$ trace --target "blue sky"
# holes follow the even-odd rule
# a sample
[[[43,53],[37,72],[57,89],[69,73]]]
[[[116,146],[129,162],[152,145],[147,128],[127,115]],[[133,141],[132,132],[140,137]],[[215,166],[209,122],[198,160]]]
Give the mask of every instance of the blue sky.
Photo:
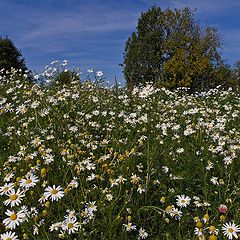
[[[103,70],[107,80],[113,82],[115,75],[119,82],[124,82],[121,67],[118,66],[123,60],[124,43],[136,27],[138,18],[143,10],[145,11],[154,4],[158,5],[163,9],[168,7],[181,9],[188,5],[191,9],[197,9],[195,16],[197,21],[203,26],[213,26],[217,28],[221,34],[223,41],[223,57],[227,63],[232,65],[234,62],[240,59],[240,17],[239,13],[240,7],[240,0],[163,0],[159,1],[145,0],[39,0],[0,0],[0,36],[9,36],[25,58],[29,69],[41,72],[47,64],[54,60],[61,60],[68,59],[70,67],[80,67],[84,75],[87,69],[94,67],[97,70]]]

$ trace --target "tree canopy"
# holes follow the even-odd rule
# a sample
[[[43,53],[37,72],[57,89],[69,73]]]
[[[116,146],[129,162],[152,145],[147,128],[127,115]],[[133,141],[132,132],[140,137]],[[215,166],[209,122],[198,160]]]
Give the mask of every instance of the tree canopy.
[[[4,69],[4,73],[6,73],[6,71],[11,71],[11,68],[20,69],[23,71],[27,70],[26,63],[25,65],[25,60],[22,56],[21,52],[17,50],[17,49],[14,44],[8,37],[4,38],[1,38],[0,36],[0,70],[3,69]]]
[[[123,71],[128,87],[130,87],[148,82],[171,88],[184,87],[196,88],[200,86],[203,87],[210,84],[209,81],[218,67],[223,64],[220,53],[221,43],[218,32],[215,28],[209,27],[201,28],[194,19],[194,12],[187,7],[181,10],[176,10],[167,9],[163,11],[160,7],[153,6],[146,12],[142,13],[138,21],[136,31],[132,33],[126,42],[124,54]]]

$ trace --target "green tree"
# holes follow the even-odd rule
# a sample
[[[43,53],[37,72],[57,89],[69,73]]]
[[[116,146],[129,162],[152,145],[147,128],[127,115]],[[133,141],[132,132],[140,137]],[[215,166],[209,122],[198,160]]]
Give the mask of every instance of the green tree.
[[[194,19],[194,14],[188,7],[181,10],[176,10],[167,9],[162,11],[160,7],[154,6],[146,12],[142,13],[138,21],[136,32],[133,32],[126,42],[124,54],[123,71],[128,87],[145,83],[150,82],[171,88],[181,87],[204,88],[209,85],[207,81],[212,77],[213,73],[222,63],[220,52],[221,43],[218,32],[215,28],[208,27],[201,29]]]
[[[237,61],[236,62],[233,67],[233,72],[235,76],[236,79],[240,81],[240,61],[239,60]]]
[[[65,85],[69,85],[73,82],[71,81],[80,81],[80,78],[76,72],[68,70],[68,71],[59,72],[55,78],[51,86],[61,85],[61,86]]]
[[[20,51],[18,51],[14,44],[8,37],[4,38],[1,38],[0,36],[0,70],[3,69],[4,69],[3,74],[7,73],[5,72],[7,71],[11,71],[11,69],[12,67],[16,69],[21,69],[22,71],[26,71],[27,69],[24,58],[22,58],[22,55]]]

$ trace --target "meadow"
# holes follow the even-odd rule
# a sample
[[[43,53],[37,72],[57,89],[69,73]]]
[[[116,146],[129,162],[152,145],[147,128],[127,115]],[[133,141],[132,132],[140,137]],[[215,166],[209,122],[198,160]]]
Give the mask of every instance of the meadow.
[[[0,235],[2,240],[33,239],[39,240],[68,239],[104,239],[108,240],[127,239],[179,240],[196,239],[237,239],[240,235],[240,163],[239,159],[240,149],[240,94],[230,89],[224,90],[217,88],[206,92],[190,94],[184,89],[170,91],[164,88],[156,89],[150,83],[145,86],[135,87],[131,92],[118,86],[106,87],[98,81],[83,81],[73,80],[68,84],[43,85],[28,83],[26,75],[19,76],[19,72],[14,72],[0,80]],[[96,77],[100,77],[101,73],[97,72]]]

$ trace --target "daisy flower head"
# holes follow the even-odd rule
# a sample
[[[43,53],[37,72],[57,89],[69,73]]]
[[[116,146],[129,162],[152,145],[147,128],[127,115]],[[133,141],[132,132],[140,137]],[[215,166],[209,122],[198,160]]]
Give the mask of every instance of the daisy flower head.
[[[62,229],[63,223],[61,222],[56,222],[58,223],[53,223],[50,227],[49,229],[51,233],[53,231],[58,231],[61,227]]]
[[[1,196],[7,194],[13,189],[14,185],[13,183],[5,183],[4,185],[0,187],[0,194]]]
[[[11,172],[9,173],[4,177],[4,181],[7,182],[9,182],[14,176],[14,174],[15,173]]]
[[[44,203],[48,200],[47,199],[46,195],[43,194],[38,201],[39,202],[43,204]]]
[[[191,198],[187,197],[189,196],[182,195],[178,195],[176,201],[177,206],[182,207],[186,207],[190,204]]]
[[[3,224],[7,227],[11,229],[11,230],[16,228],[16,226],[19,226],[24,220],[26,215],[25,214],[22,210],[21,210],[17,212],[9,210],[7,210],[5,214],[9,217],[3,220]]]
[[[227,213],[228,209],[228,208],[225,204],[221,204],[218,209],[220,213],[225,214]]]
[[[128,224],[123,224],[123,225],[126,229],[127,232],[129,232],[133,230],[136,230],[136,225],[133,225],[132,222],[128,222]]]
[[[107,201],[111,201],[113,199],[113,195],[111,194],[106,194],[106,197]]]
[[[139,192],[141,194],[147,191],[146,190],[146,189],[143,185],[139,184],[138,187],[137,192]]]
[[[228,239],[232,240],[234,238],[238,239],[236,238],[238,238],[238,234],[236,234],[240,232],[240,227],[238,226],[234,223],[229,222],[229,223],[224,224],[222,228],[222,230],[225,236],[227,236]]]
[[[101,71],[97,71],[96,74],[97,77],[102,77],[103,76],[103,72]]]
[[[172,208],[170,215],[176,219],[177,220],[179,220],[182,216],[183,212],[174,207],[175,208]]]
[[[141,177],[139,177],[135,174],[132,173],[131,179],[131,183],[136,184],[139,182],[140,178]]]
[[[57,200],[55,201],[57,201],[63,197],[64,195],[64,191],[63,191],[61,186],[57,186],[57,188],[54,184],[53,187],[48,186],[45,190],[44,195],[47,197],[45,198],[49,198],[53,201]]]
[[[90,213],[92,213],[96,211],[97,211],[97,206],[94,204],[97,202],[94,201],[92,202],[90,202],[86,204],[87,211]]]
[[[74,210],[67,210],[68,213],[69,214],[64,217],[66,219],[76,219],[74,220],[78,219],[76,217],[76,211]]]
[[[76,220],[78,219],[74,218],[69,218],[67,219],[63,222],[62,229],[67,232],[68,232],[68,234],[74,233],[78,232],[78,230],[80,226],[80,225]]]
[[[214,226],[212,224],[209,228],[209,233],[212,234],[218,235],[219,231],[219,229],[218,229]]]
[[[203,231],[203,229],[201,228],[195,227],[194,232],[194,234],[198,236],[200,238],[204,236]]]
[[[142,239],[146,239],[148,237],[148,233],[141,227],[139,230],[139,237]]]
[[[122,176],[119,176],[116,180],[117,183],[123,184],[127,179],[125,178],[121,175]]]
[[[19,240],[18,236],[14,233],[16,232],[10,232],[12,231],[1,234],[0,239],[3,240]]]
[[[25,178],[20,180],[20,187],[22,187],[28,190],[30,187],[34,187],[39,180],[38,180],[37,176],[36,176],[32,174],[30,175]]]
[[[19,189],[18,188],[16,192],[15,189],[12,189],[7,195],[9,198],[6,200],[4,202],[5,205],[9,205],[9,203],[11,207],[17,206],[21,203],[22,199],[25,195],[23,191],[19,191],[21,190]]]

